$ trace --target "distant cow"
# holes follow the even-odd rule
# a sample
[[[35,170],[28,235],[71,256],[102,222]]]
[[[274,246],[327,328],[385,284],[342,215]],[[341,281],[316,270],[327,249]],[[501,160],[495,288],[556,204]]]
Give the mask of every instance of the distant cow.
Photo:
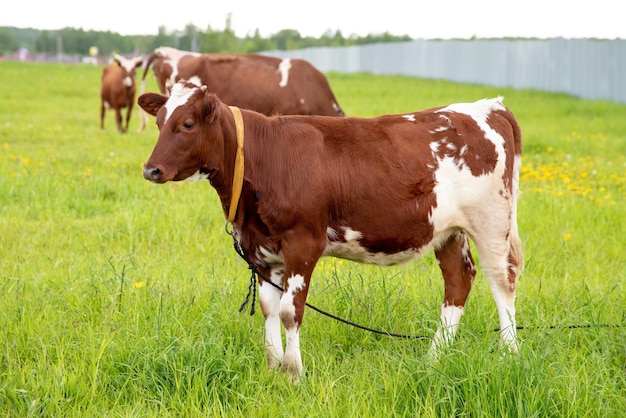
[[[332,256],[381,265],[401,264],[433,248],[444,278],[444,296],[440,325],[433,339],[432,352],[453,339],[477,270],[467,237],[472,237],[498,309],[502,344],[516,352],[515,285],[523,264],[517,224],[517,206],[522,145],[519,124],[499,98],[446,106],[417,112],[368,119],[300,116],[267,116],[241,109],[243,124],[238,128],[234,119],[238,109],[231,109],[204,88],[187,82],[173,85],[170,98],[152,92],[139,97],[140,106],[155,117],[161,135],[142,172],[145,178],[155,183],[206,178],[218,193],[224,211],[232,220],[234,233],[249,260],[264,277],[281,287],[282,291],[259,279],[259,300],[265,319],[265,339],[269,366],[281,366],[297,382],[302,371],[299,338],[311,276],[320,256]],[[243,137],[243,183],[235,182],[238,131]],[[286,347],[283,351],[280,323],[285,327]],[[240,199],[231,196],[242,186]]]
[[[117,54],[113,54],[114,63],[104,67],[102,75],[101,96],[101,109],[100,113],[101,123],[101,129],[104,129],[105,109],[114,109],[118,131],[123,133],[127,131],[132,110],[135,103],[136,88],[135,81],[135,76],[136,68],[141,66],[143,61],[143,57],[138,57],[129,59]],[[126,114],[125,125],[122,124],[122,109],[127,108]]]
[[[300,59],[285,59],[253,54],[201,54],[183,51],[168,47],[157,48],[146,60],[142,81],[141,94],[145,91],[145,77],[151,65],[162,94],[166,94],[165,83],[173,84],[181,79],[200,85],[204,84],[225,103],[269,115],[286,114],[344,116],[325,76],[308,62]],[[145,128],[145,117],[143,111],[140,130]]]

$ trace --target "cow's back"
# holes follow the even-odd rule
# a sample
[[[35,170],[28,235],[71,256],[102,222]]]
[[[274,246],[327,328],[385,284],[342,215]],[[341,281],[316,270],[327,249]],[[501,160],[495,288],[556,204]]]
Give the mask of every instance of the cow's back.
[[[338,104],[335,96],[325,75],[311,64],[307,61],[299,59],[290,59],[291,68],[290,75],[292,79],[291,84],[286,87],[293,89],[293,95],[299,99],[301,114],[308,115],[337,116],[345,116]]]
[[[328,82],[325,76],[306,61],[297,59],[284,59],[254,54],[237,55],[233,54],[207,54],[198,62],[202,68],[196,64],[193,69],[190,65],[187,74],[181,74],[180,78],[189,79],[194,74],[200,74],[200,81],[208,86],[209,91],[214,93],[227,104],[249,109],[268,115],[281,114],[343,116]]]

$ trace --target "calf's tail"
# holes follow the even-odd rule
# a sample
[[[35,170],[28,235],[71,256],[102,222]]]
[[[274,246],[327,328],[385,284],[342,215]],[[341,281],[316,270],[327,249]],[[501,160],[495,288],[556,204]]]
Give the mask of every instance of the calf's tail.
[[[516,278],[522,274],[524,266],[522,244],[519,236],[517,220],[517,205],[520,192],[519,180],[521,168],[522,152],[522,136],[521,129],[517,121],[511,112],[506,112],[506,117],[511,125],[513,131],[514,147],[514,166],[512,178],[512,206],[513,210],[511,216],[511,224],[509,240],[510,252],[510,256],[517,266],[516,271]]]

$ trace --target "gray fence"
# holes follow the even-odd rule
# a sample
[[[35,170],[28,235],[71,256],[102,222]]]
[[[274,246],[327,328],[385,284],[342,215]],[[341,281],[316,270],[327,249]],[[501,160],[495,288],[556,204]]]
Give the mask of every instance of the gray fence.
[[[334,71],[347,73],[356,72],[367,72],[375,74],[395,74],[522,89],[528,88],[554,92],[564,92],[581,98],[607,100],[626,103],[626,40],[549,39],[545,40],[418,40],[406,42],[344,47],[325,47],[286,51],[270,51],[265,54],[274,56],[306,59],[323,72]]]

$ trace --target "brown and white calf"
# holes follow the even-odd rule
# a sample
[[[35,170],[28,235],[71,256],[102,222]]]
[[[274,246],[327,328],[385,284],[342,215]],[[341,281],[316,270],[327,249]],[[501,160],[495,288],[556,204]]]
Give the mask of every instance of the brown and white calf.
[[[106,108],[115,110],[115,116],[118,130],[123,133],[128,130],[129,122],[133,107],[135,103],[136,88],[135,81],[135,76],[136,68],[141,66],[143,62],[143,57],[127,58],[117,54],[113,54],[114,62],[104,67],[101,79],[101,108],[100,113],[101,125],[101,129],[104,129],[104,121]],[[127,109],[126,114],[125,122],[123,125],[122,114],[123,107]]]
[[[405,114],[380,116],[371,119],[298,116],[267,116],[241,109],[243,124],[237,129],[233,111],[205,88],[186,82],[173,85],[169,98],[152,92],[139,97],[140,106],[155,117],[161,135],[142,172],[145,178],[155,183],[206,178],[218,193],[224,213],[234,212],[233,229],[244,251],[261,273],[283,288],[283,292],[260,279],[259,300],[265,319],[265,340],[269,365],[283,367],[297,382],[303,369],[299,339],[312,273],[321,256],[332,256],[381,265],[403,263],[433,248],[444,278],[444,296],[440,325],[434,336],[433,350],[454,338],[476,271],[468,240],[471,236],[498,309],[502,344],[516,352],[515,288],[523,263],[517,224],[517,205],[522,145],[519,124],[499,98],[462,103]],[[238,131],[243,133],[243,181],[240,185],[235,179]],[[286,346],[284,350],[280,324],[285,328]],[[241,185],[241,198],[231,199]]]
[[[307,61],[299,59],[285,59],[254,54],[202,54],[184,51],[169,47],[161,47],[156,49],[145,61],[140,93],[145,92],[145,77],[151,65],[162,94],[166,94],[166,84],[173,84],[181,79],[200,85],[206,85],[209,91],[216,94],[222,101],[230,105],[257,111],[266,115],[290,114],[344,116],[325,76]],[[145,128],[146,119],[142,111],[141,130]]]

